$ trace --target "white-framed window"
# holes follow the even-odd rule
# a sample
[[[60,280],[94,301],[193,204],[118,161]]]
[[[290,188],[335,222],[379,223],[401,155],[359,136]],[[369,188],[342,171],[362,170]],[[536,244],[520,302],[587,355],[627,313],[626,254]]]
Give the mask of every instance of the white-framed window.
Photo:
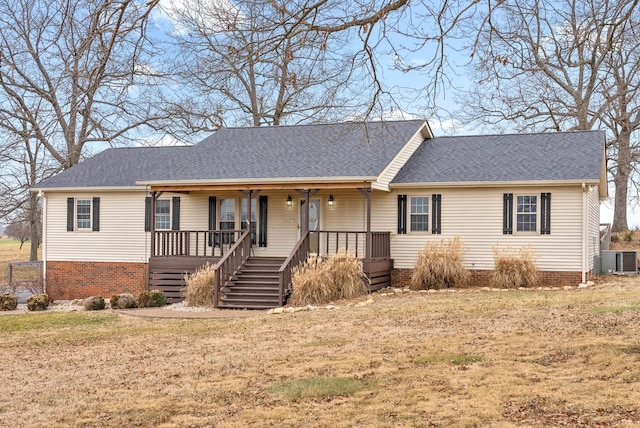
[[[160,199],[156,201],[155,214],[155,219],[156,223],[155,228],[157,230],[167,230],[171,229],[171,201],[168,199]]]
[[[91,215],[92,199],[76,199],[76,230],[91,230],[92,226],[92,219]]]
[[[228,198],[229,199],[220,199],[220,230],[235,230],[236,226],[235,225],[236,211],[235,206],[237,200]]]
[[[429,217],[429,196],[410,196],[410,231],[428,231]]]
[[[537,232],[538,207],[538,195],[516,195],[516,232]]]

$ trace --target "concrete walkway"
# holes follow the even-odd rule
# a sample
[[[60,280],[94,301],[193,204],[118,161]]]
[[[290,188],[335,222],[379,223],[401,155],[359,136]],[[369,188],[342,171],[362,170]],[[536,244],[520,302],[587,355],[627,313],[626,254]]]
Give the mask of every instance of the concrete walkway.
[[[167,308],[143,308],[139,309],[132,309],[116,310],[112,311],[121,315],[149,318],[172,319],[215,319],[244,318],[266,316],[267,314],[266,310],[215,310],[215,309],[203,311],[180,311]]]

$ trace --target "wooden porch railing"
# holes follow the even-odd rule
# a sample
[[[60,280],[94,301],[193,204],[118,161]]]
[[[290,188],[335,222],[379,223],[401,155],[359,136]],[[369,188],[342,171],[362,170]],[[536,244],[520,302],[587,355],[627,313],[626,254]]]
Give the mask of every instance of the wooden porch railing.
[[[284,297],[286,289],[291,285],[292,273],[293,268],[305,261],[309,254],[309,241],[310,235],[307,230],[299,240],[287,259],[284,261],[279,270],[279,304],[281,307],[284,303]]]
[[[214,268],[214,308],[218,308],[220,289],[226,285],[249,257],[251,252],[251,235],[250,230],[245,230],[240,237],[224,256],[219,261]]]
[[[283,263],[279,271],[279,303],[281,307],[284,303],[284,297],[285,293],[292,283],[292,270],[307,259],[310,253],[316,253],[322,257],[329,257],[341,250],[347,250],[356,257],[365,259],[366,255],[366,232],[336,231],[307,231],[299,240],[287,259]],[[390,232],[371,232],[371,259],[390,259]]]
[[[362,231],[310,231],[311,251],[323,257],[328,257],[333,255],[340,250],[346,250],[351,254],[359,258],[366,258],[366,237],[367,233]],[[371,232],[371,253],[370,257],[373,259],[380,258],[390,258],[390,232]]]
[[[155,236],[154,245],[151,252],[151,256],[189,256],[204,257],[223,256],[238,240],[244,230],[188,230],[164,231],[155,231]]]

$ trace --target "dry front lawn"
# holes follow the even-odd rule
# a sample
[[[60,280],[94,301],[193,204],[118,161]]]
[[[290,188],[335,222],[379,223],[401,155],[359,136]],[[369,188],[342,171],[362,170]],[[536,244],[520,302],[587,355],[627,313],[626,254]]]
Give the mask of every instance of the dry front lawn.
[[[29,261],[30,251],[30,242],[25,242],[20,250],[20,241],[7,238],[2,238],[0,241],[0,287],[7,286],[7,271],[8,263],[13,262],[24,262]],[[14,269],[14,279],[21,280],[37,279],[38,275],[38,271],[37,268],[25,268],[22,267]],[[41,247],[39,250],[39,257],[41,253]]]
[[[396,296],[376,297],[371,305],[353,307],[360,299],[339,303],[340,309],[273,315],[258,312],[247,318],[192,320],[139,318],[106,312],[50,313],[0,316],[0,426],[48,427],[53,426],[89,427],[116,426],[172,427],[317,426],[345,427],[396,426],[498,426],[640,426],[640,283],[638,278],[625,278],[586,289],[538,291],[407,293]]]

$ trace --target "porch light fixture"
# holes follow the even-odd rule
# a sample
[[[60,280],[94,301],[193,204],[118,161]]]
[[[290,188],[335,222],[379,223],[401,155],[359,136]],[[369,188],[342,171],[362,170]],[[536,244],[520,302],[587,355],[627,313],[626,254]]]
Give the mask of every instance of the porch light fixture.
[[[291,207],[292,205],[292,199],[291,195],[288,195],[287,199],[286,200],[286,205],[287,207]]]
[[[334,200],[333,195],[329,195],[328,202],[328,206],[333,207],[334,205]]]

